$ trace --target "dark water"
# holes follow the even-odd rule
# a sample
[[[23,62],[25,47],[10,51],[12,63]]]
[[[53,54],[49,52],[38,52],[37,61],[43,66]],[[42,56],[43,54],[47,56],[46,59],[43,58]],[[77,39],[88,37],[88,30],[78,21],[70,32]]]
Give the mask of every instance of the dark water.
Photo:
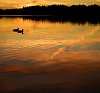
[[[39,21],[35,20],[28,19],[24,19],[20,17],[3,17],[1,18],[0,19],[0,93],[100,93],[100,39],[100,25],[98,24],[89,24],[87,21],[84,25],[82,24],[67,22],[62,23],[58,22],[51,22],[47,20],[44,21],[40,20]],[[20,29],[24,29],[24,34],[11,31],[15,28],[19,27]]]

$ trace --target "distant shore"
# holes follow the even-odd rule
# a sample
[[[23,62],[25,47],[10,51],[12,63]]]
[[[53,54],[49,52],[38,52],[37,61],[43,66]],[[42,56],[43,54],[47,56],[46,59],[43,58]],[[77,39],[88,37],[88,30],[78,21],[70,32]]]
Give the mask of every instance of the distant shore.
[[[88,16],[86,17],[95,16],[100,16],[100,6],[93,4],[95,5],[88,5],[90,6],[82,5],[74,5],[70,6],[60,5],[55,5],[41,6],[33,6],[25,7],[17,9],[18,8],[14,9],[7,9],[3,10],[5,9],[0,9],[0,15],[9,15],[7,16],[12,15],[18,15],[22,16],[20,15],[26,15],[24,16],[29,15],[27,16],[32,15],[33,17],[33,15],[37,16],[35,15],[46,15],[61,16],[65,16],[70,17],[70,16],[74,17],[72,16],[77,17],[84,17]]]
[[[27,19],[36,20],[47,20],[57,22],[55,21],[62,22],[70,21],[73,22],[77,22],[81,23],[88,22],[95,24],[96,22],[96,24],[100,23],[100,6],[99,6],[95,4],[93,5],[87,5],[89,6],[83,5],[74,5],[70,6],[60,5],[56,5],[40,6],[35,6],[25,7],[18,9],[5,9],[7,10],[0,9],[0,17],[22,17]]]

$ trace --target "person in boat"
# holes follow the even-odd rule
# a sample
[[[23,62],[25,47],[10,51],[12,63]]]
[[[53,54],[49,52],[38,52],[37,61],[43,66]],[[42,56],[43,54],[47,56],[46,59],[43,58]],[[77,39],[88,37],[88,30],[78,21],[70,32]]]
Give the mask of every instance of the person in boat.
[[[25,34],[22,32],[24,32],[23,28],[22,30],[18,30],[18,34],[19,33]]]
[[[25,34],[23,32],[25,31],[22,29],[22,34]]]

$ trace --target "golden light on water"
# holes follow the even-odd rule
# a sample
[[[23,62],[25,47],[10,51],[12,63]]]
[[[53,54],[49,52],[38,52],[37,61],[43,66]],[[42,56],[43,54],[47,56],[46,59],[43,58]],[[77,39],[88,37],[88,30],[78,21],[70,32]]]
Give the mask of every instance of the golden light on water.
[[[66,54],[67,56],[67,51],[72,54],[73,53],[75,52],[80,54],[80,51],[87,50],[89,50],[89,47],[91,47],[97,43],[99,43],[100,41],[100,39],[98,35],[99,33],[99,29],[100,29],[99,25],[95,26],[87,25],[89,24],[81,25],[77,25],[79,24],[74,25],[71,23],[67,23],[63,24],[59,23],[51,23],[47,21],[42,22],[40,21],[23,20],[22,18],[15,18],[17,19],[12,18],[10,19],[4,18],[0,20],[2,21],[0,25],[1,29],[3,29],[2,27],[6,28],[10,27],[8,28],[10,29],[6,30],[4,28],[4,32],[0,32],[2,33],[0,34],[5,36],[5,40],[1,35],[2,41],[0,41],[0,46],[6,49],[5,51],[18,50],[20,55],[20,50],[20,49],[25,50],[21,52],[27,51],[27,52],[29,51],[30,52],[26,54],[28,54],[32,52],[31,51],[33,50],[33,56],[34,55],[34,49],[38,51],[38,50],[42,51],[38,54],[36,54],[37,56],[41,54],[41,60],[43,57],[43,60],[50,60],[60,55]],[[11,31],[14,27],[17,27],[25,29],[24,33],[25,33],[24,35],[18,34]],[[26,57],[26,60],[31,57],[32,60],[32,54],[30,54],[30,56],[30,57]],[[79,47],[79,50],[73,48],[78,47]],[[5,21],[3,20],[7,20],[7,22],[3,25]],[[22,56],[27,55],[23,53],[25,55],[21,55]],[[97,50],[93,50],[93,52],[95,51]],[[17,56],[16,53],[15,55]],[[27,50],[28,47],[28,51]],[[45,56],[42,56],[43,55]],[[24,58],[25,60],[25,57]]]
[[[100,26],[98,23],[97,25],[89,24],[87,21],[85,24],[81,24],[68,22],[60,23],[61,22],[56,22],[52,23],[52,22],[46,20],[44,21],[39,21],[28,19],[24,19],[20,17],[4,17],[0,18],[0,76],[1,74],[0,81],[0,91],[3,91],[3,93],[9,93],[22,91],[24,92],[31,93],[34,91],[47,91],[47,93],[52,90],[54,90],[58,93],[65,93],[65,91],[68,91],[68,93],[74,93],[72,92],[78,93],[83,90],[87,91],[87,87],[89,87],[88,91],[93,91],[91,88],[93,87],[94,91],[98,89],[99,89],[100,73]],[[19,27],[20,29],[24,29],[24,34],[16,32],[13,31],[14,28],[18,28]],[[82,87],[85,86],[86,88]],[[49,92],[52,93],[54,92]]]

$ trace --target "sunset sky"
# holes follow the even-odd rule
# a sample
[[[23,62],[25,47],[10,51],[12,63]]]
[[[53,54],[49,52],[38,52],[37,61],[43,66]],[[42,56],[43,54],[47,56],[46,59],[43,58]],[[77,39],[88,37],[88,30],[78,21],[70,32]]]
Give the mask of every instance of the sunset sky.
[[[0,8],[5,8],[3,9],[8,8],[19,8],[25,6],[38,5],[44,5],[57,4],[63,4],[67,5],[80,4],[87,4],[85,5],[94,4],[99,4],[100,6],[100,0],[0,0]]]

